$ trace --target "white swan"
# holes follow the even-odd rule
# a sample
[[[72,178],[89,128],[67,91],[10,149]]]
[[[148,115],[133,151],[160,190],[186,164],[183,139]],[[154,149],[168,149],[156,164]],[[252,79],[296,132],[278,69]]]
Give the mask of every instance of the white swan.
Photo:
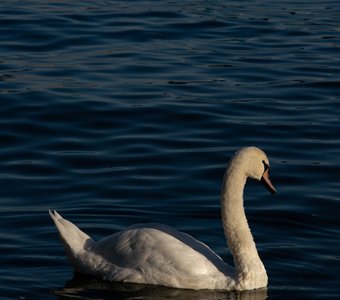
[[[84,233],[73,224],[60,216],[56,211],[50,213],[66,249],[66,253],[76,272],[97,276],[105,280],[160,285],[177,288],[198,289],[249,290],[267,286],[268,279],[265,268],[259,256],[248,225],[243,206],[243,192],[247,177],[262,181],[270,192],[275,193],[275,189],[269,180],[269,162],[265,152],[255,147],[246,147],[237,152],[231,160],[224,176],[221,199],[223,225],[229,248],[233,256],[235,268],[230,267],[216,254],[209,247],[190,236],[165,225],[155,224],[144,224],[132,226],[125,230],[109,236],[97,242]]]

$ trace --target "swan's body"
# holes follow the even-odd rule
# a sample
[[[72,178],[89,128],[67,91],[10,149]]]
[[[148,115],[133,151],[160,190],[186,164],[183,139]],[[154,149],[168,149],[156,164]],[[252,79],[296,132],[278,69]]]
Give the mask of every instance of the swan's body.
[[[276,192],[268,177],[269,162],[263,151],[254,147],[240,149],[231,161],[224,177],[221,200],[223,225],[228,244],[234,258],[235,269],[229,266],[216,254],[209,247],[190,236],[165,225],[157,224],[146,224],[136,225],[96,242],[80,230],[72,223],[64,219],[56,212],[50,214],[57,227],[66,250],[67,255],[76,271],[85,274],[97,276],[106,280],[160,285],[178,288],[203,289],[246,290],[265,287],[268,280],[266,271],[260,259],[244,213],[243,202],[243,191],[247,176],[263,181],[272,192]]]

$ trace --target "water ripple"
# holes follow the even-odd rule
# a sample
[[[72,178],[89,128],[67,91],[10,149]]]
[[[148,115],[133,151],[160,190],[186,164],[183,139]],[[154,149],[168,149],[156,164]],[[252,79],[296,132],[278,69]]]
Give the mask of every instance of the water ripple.
[[[219,202],[221,180],[228,158],[240,147],[250,145],[262,147],[271,159],[272,177],[278,190],[276,197],[271,199],[256,183],[249,181],[245,194],[249,222],[269,276],[268,298],[311,298],[338,299],[337,279],[340,268],[338,237],[340,231],[336,212],[339,205],[338,187],[339,127],[339,56],[338,3],[332,0],[315,3],[304,1],[263,2],[199,1],[194,3],[182,2],[117,1],[47,2],[30,1],[4,1],[0,8],[0,90],[1,100],[0,123],[1,157],[0,178],[2,185],[0,210],[3,239],[1,249],[0,293],[6,299],[20,298],[49,299],[73,296],[82,299],[120,297],[197,298],[256,299],[267,297],[267,293],[196,293],[102,283],[83,278],[67,283],[73,273],[63,255],[62,248],[47,213],[48,208],[58,209],[95,237],[101,237],[138,222],[163,222],[185,231],[207,243],[228,262],[232,263],[221,228]]]

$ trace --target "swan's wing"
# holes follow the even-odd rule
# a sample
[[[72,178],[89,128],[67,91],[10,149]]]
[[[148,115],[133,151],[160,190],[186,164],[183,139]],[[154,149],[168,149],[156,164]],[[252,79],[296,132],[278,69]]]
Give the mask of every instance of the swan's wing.
[[[177,276],[178,278],[192,276],[232,276],[233,272],[232,268],[223,262],[224,261],[207,246],[188,235],[167,226],[158,224],[142,224],[133,226],[126,230],[110,236],[96,243],[93,251],[101,255],[113,264],[122,268],[126,268],[140,271],[144,275],[150,273],[150,276],[160,276],[165,277],[166,273],[174,278]]]

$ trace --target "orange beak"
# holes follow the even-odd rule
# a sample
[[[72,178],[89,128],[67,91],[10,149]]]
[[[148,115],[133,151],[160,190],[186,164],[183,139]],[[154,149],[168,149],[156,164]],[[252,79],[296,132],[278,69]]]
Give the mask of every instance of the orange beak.
[[[271,194],[275,194],[276,192],[276,190],[272,184],[269,177],[269,168],[265,170],[262,176],[261,181],[262,183],[265,187]]]

